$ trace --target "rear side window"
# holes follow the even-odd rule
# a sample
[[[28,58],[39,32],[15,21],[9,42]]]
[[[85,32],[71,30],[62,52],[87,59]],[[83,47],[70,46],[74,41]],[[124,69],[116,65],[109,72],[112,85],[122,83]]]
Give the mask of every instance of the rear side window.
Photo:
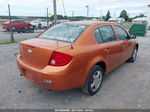
[[[98,43],[101,43],[102,41],[102,39],[99,29],[97,28],[94,33],[95,33],[95,37]]]
[[[111,26],[101,26],[103,27],[99,27],[100,32],[103,40],[103,42],[108,42],[116,40],[114,33]]]
[[[118,35],[120,40],[126,40],[128,35],[124,29],[119,26],[114,26],[114,28]]]

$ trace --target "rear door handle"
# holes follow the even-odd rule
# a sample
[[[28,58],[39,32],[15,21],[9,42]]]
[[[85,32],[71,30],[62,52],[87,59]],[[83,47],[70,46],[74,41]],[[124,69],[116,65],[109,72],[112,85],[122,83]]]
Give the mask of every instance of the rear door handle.
[[[124,44],[120,46],[124,47],[122,48],[126,48],[128,46]]]

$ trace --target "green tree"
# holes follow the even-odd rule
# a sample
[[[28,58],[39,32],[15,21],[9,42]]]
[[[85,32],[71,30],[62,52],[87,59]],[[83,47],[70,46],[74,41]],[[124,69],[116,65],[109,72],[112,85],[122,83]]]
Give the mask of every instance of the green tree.
[[[143,14],[138,15],[141,17],[145,17],[145,15]]]
[[[112,17],[110,15],[110,11],[108,11],[105,18],[105,21],[107,21]]]
[[[121,11],[120,16],[120,18],[124,18],[126,22],[127,20],[128,22],[129,17],[126,10],[122,10],[124,11]]]
[[[135,15],[134,19],[137,18],[147,17],[143,14],[141,14],[136,16]]]

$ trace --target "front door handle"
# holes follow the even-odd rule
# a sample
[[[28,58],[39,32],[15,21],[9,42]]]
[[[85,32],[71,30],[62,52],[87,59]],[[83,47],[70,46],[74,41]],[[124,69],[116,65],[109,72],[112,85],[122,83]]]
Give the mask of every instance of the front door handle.
[[[109,53],[110,53],[111,49],[110,48],[106,48],[104,51],[104,52]]]

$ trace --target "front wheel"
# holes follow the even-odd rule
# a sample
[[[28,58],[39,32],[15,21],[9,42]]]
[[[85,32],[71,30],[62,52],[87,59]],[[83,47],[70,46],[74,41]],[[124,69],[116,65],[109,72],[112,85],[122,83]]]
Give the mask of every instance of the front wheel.
[[[132,54],[132,55],[128,60],[128,62],[132,63],[136,60],[137,56],[138,49],[136,48],[135,48]]]
[[[81,89],[83,93],[90,95],[91,95],[91,96],[96,94],[100,88],[102,83],[103,77],[103,73],[104,75],[102,68],[100,66],[96,65],[91,69],[91,70],[85,84]]]
[[[42,24],[39,24],[38,27],[38,29],[42,29]]]

